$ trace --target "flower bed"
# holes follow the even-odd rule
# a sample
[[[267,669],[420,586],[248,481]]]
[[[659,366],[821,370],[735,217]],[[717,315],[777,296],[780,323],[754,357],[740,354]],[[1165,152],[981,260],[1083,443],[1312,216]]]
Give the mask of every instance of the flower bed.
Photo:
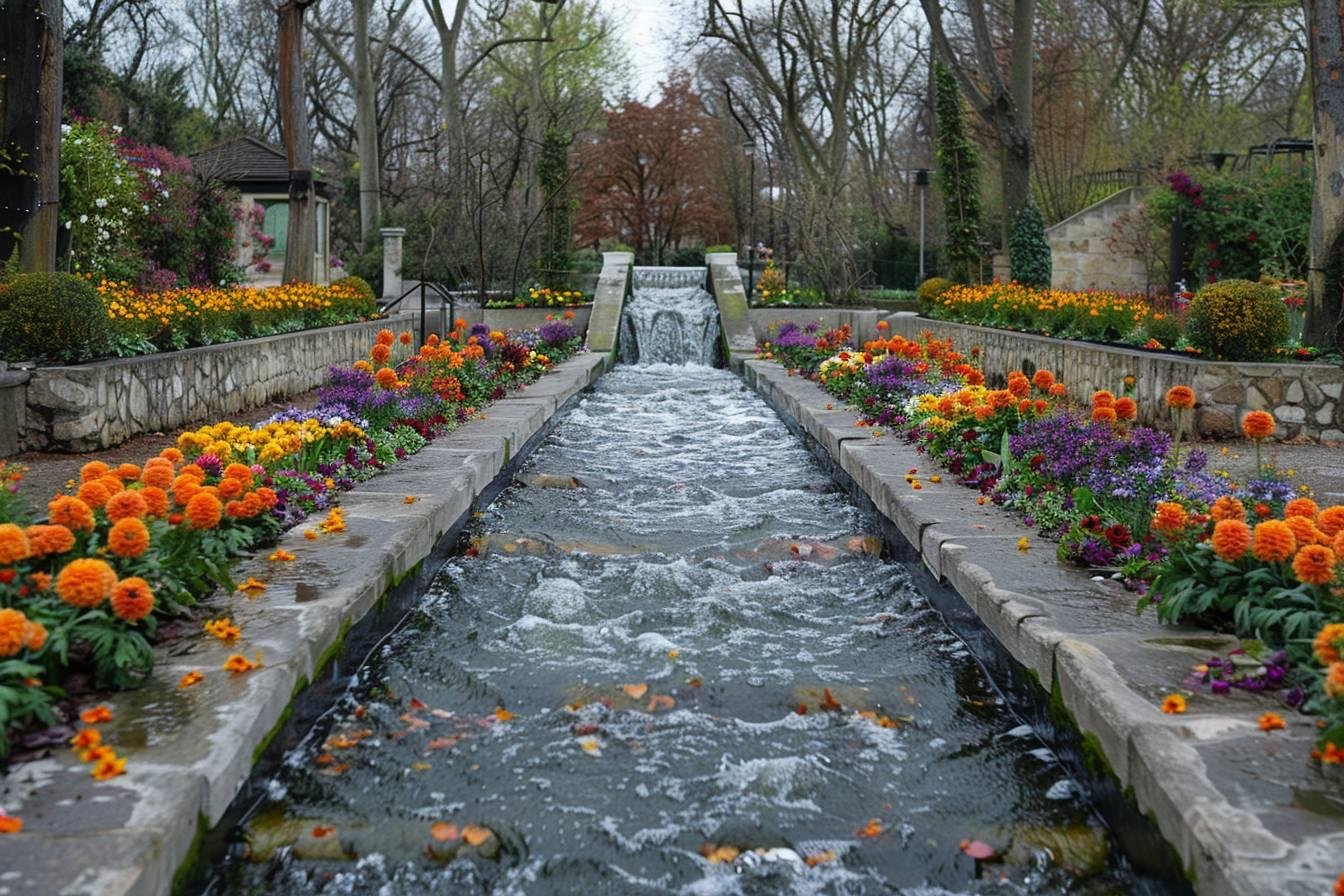
[[[799,370],[861,413],[857,425],[896,434],[917,445],[960,483],[980,490],[980,502],[998,504],[1019,514],[1025,523],[1057,541],[1059,558],[1116,575],[1137,592],[1139,609],[1155,604],[1162,621],[1199,623],[1233,631],[1246,640],[1232,656],[1211,658],[1200,674],[1213,694],[1236,688],[1281,691],[1288,705],[1318,712],[1324,720],[1315,755],[1324,764],[1344,764],[1344,605],[1338,585],[1344,580],[1344,504],[1320,509],[1278,471],[1257,462],[1258,478],[1240,484],[1208,466],[1208,458],[1199,451],[1181,452],[1180,439],[1135,423],[1140,408],[1121,382],[1114,391],[1096,390],[1083,405],[1047,370],[1008,373],[1005,389],[987,389],[974,352],[964,355],[934,337],[876,339],[859,350],[850,348],[847,328],[825,332],[785,323],[760,345],[759,356]],[[1193,389],[1176,385],[1163,400],[1179,434],[1196,401]],[[1275,419],[1263,411],[1245,415],[1242,430],[1258,444],[1275,433]],[[923,485],[913,473],[907,480],[915,491]]]
[[[11,466],[4,470],[6,490],[0,493],[0,732],[0,755],[23,726],[54,722],[64,683],[83,679],[99,687],[131,687],[143,681],[155,662],[151,644],[165,622],[180,632],[196,601],[217,586],[255,596],[266,588],[259,580],[233,583],[227,570],[231,558],[274,540],[279,532],[325,510],[325,519],[304,533],[312,539],[344,528],[340,510],[331,506],[339,492],[395,463],[514,387],[531,381],[578,348],[574,329],[558,322],[539,332],[456,331],[447,342],[432,338],[412,355],[410,333],[381,332],[367,359],[333,371],[314,411],[289,410],[254,428],[220,422],[182,435],[175,446],[140,465],[85,464],[77,490],[51,500],[46,524],[28,524],[14,495],[23,472]],[[231,643],[239,634],[228,618],[206,621],[206,634]],[[262,662],[237,654],[224,669],[240,675]],[[278,550],[269,557],[277,564],[293,558]]]
[[[578,290],[554,290],[548,287],[531,287],[526,294],[517,296],[512,299],[494,300],[487,302],[485,308],[550,308],[573,307],[592,303],[592,297]]]

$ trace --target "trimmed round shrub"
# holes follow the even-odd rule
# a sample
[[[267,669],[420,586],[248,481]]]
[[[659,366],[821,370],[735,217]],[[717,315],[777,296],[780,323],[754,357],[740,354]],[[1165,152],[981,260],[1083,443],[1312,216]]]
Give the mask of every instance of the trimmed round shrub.
[[[950,280],[940,277],[926,279],[917,289],[916,295],[922,309],[927,309],[934,305],[941,296],[955,284]]]
[[[1209,284],[1200,289],[1191,302],[1186,323],[1187,335],[1192,345],[1209,358],[1224,360],[1258,360],[1269,356],[1287,340],[1290,331],[1287,309],[1273,288],[1252,281],[1231,279]]]
[[[332,282],[332,287],[342,287],[354,289],[358,292],[361,298],[370,303],[376,303],[377,297],[371,285],[363,278],[353,275],[347,275]]]
[[[109,349],[110,330],[107,312],[96,287],[83,277],[65,273],[29,273],[15,276],[0,299],[0,347],[6,360],[43,360],[63,362],[76,362],[106,355]]]

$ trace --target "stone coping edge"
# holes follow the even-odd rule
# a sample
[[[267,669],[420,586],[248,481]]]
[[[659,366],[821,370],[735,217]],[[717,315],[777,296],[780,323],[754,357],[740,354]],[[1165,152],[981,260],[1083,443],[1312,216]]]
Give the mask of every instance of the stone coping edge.
[[[905,444],[854,426],[856,415],[806,378],[791,376],[777,363],[753,360],[745,364],[743,377],[777,412],[812,437],[906,539],[934,579],[952,586],[1009,655],[1038,679],[1041,687],[1068,710],[1087,743],[1099,751],[1117,784],[1168,841],[1196,892],[1213,896],[1261,896],[1268,893],[1314,896],[1327,893],[1344,867],[1344,825],[1299,808],[1297,787],[1339,790],[1306,761],[1315,727],[1310,719],[1284,712],[1289,730],[1268,735],[1257,730],[1259,714],[1274,707],[1262,697],[1192,698],[1189,715],[1169,716],[1160,712],[1161,694],[1178,691],[1191,666],[1232,645],[1232,639],[1205,631],[1158,625],[1151,613],[1135,617],[1132,594],[1056,562],[1053,547],[994,507],[977,505],[975,493],[958,485],[932,486],[927,457]],[[916,468],[925,486],[916,493],[904,477]],[[1234,773],[1247,772],[1246,780],[1228,780],[1226,763]],[[1025,554],[1016,545],[1023,534],[1033,543]]]
[[[16,766],[0,782],[0,805],[26,822],[22,833],[0,837],[0,893],[14,896],[166,896],[183,882],[208,831],[228,812],[273,738],[284,729],[297,697],[328,668],[355,625],[384,608],[386,596],[408,581],[424,585],[439,570],[475,509],[489,503],[511,480],[518,462],[541,441],[555,417],[610,368],[609,358],[587,352],[560,364],[540,380],[490,405],[483,416],[430,443],[420,452],[341,496],[347,530],[308,541],[303,535],[318,519],[283,534],[278,545],[297,556],[291,563],[269,563],[265,552],[240,560],[233,570],[238,581],[253,575],[267,583],[267,591],[254,601],[237,594],[211,598],[216,614],[232,616],[243,637],[233,645],[191,637],[160,653],[150,681],[141,690],[115,693],[107,701],[116,718],[101,728],[105,741],[128,759],[125,775],[97,785],[71,750],[56,746],[50,757]],[[221,670],[226,656],[262,654],[263,667],[235,678]],[[187,690],[177,688],[182,675],[200,669],[206,679]],[[390,628],[401,616],[390,612],[383,619]]]

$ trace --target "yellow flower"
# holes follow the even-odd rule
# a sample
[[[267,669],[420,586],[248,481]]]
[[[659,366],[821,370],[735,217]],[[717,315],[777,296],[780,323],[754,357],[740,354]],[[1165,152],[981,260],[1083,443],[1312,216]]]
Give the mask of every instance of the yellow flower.
[[[1185,713],[1187,706],[1185,698],[1179,694],[1170,694],[1164,698],[1161,708],[1162,712],[1168,714],[1181,714]]]

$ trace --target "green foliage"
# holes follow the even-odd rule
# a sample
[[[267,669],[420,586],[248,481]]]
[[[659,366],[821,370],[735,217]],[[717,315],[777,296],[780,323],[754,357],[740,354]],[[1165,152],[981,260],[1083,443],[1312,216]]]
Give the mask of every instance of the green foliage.
[[[1144,339],[1155,340],[1165,348],[1173,348],[1180,340],[1183,333],[1180,318],[1173,314],[1167,313],[1155,313],[1148,316],[1144,324]]]
[[[376,304],[377,297],[371,285],[365,279],[353,274],[335,280],[331,285],[335,287],[341,287],[357,290],[360,300],[367,304],[372,305]]]
[[[548,272],[564,272],[570,270],[572,262],[570,251],[573,217],[577,205],[570,188],[569,150],[572,136],[550,127],[545,133],[539,157],[535,165],[535,173],[542,192],[545,206],[541,253],[537,260],[537,267],[547,286],[557,288],[561,285],[553,279],[556,275]]]
[[[716,244],[718,245],[708,246],[704,250],[706,254],[713,253],[731,253],[735,251],[734,246],[723,244]]]
[[[1263,284],[1246,280],[1224,280],[1202,287],[1192,300],[1187,317],[1187,334],[1192,345],[1210,358],[1222,360],[1256,360],[1268,357],[1285,342],[1289,334],[1289,323],[1287,309],[1275,289]]]
[[[3,334],[3,356],[8,360],[44,360],[64,362],[78,362],[105,354],[109,343],[108,318],[97,289],[86,278],[64,273],[30,273],[16,276],[0,296],[0,330]]]
[[[1273,165],[1247,172],[1202,175],[1198,181],[1180,171],[1168,177],[1168,187],[1155,191],[1148,200],[1149,214],[1157,221],[1170,224],[1180,212],[1187,237],[1189,271],[1198,281],[1221,279],[1258,279],[1263,273],[1278,279],[1305,280],[1308,271],[1312,196],[1312,170],[1310,166]]]
[[[1014,220],[1009,242],[1011,278],[1024,285],[1048,289],[1051,283],[1052,264],[1050,247],[1045,235],[1045,225],[1039,209],[1030,198],[1018,212]]]
[[[926,280],[916,289],[916,296],[922,309],[926,310],[936,303],[939,297],[954,285],[952,281],[941,277],[934,277]]]
[[[935,88],[934,107],[937,122],[936,145],[937,172],[936,183],[942,196],[946,221],[942,258],[948,277],[959,282],[971,282],[978,274],[980,255],[981,206],[978,157],[968,131],[963,100],[953,74],[944,66],[936,65],[934,73]]]
[[[61,222],[69,234],[69,265],[75,272],[91,272],[117,280],[137,281],[145,265],[130,239],[132,223],[144,213],[139,180],[133,166],[117,152],[115,132],[99,121],[84,121],[65,126],[61,143]]]

